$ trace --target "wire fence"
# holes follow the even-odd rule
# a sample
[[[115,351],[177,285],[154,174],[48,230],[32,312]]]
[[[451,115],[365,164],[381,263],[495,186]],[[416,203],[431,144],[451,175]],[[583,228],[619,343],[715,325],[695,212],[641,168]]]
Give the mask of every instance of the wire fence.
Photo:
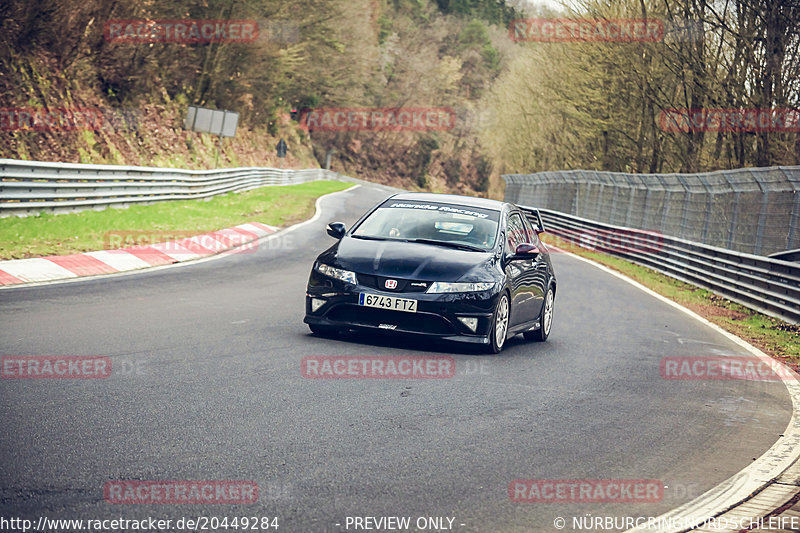
[[[607,224],[660,232],[666,235],[713,246],[761,256],[800,248],[800,166],[728,170],[696,174],[632,174],[576,170],[504,175],[506,186],[505,199],[514,203],[548,209]]]

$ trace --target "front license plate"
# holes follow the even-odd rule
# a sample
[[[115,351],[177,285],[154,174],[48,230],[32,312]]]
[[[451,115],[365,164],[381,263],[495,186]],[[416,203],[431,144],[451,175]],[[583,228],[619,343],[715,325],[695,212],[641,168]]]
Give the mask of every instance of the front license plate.
[[[395,297],[363,293],[359,293],[359,305],[369,307],[409,312],[415,313],[417,310],[417,300],[399,298]]]

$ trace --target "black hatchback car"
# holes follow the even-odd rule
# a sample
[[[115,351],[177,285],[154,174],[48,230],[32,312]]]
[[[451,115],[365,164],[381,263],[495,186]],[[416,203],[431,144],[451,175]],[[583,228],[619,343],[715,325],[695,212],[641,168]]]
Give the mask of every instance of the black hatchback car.
[[[367,329],[395,331],[483,345],[492,353],[499,353],[509,336],[522,332],[527,340],[545,341],[552,325],[556,280],[548,250],[537,235],[544,230],[538,211],[522,209],[511,203],[463,196],[427,193],[400,193],[381,202],[360,218],[350,230],[338,222],[330,223],[326,232],[339,241],[318,256],[312,268],[307,289],[305,322],[315,334],[329,335],[345,329]],[[532,226],[528,215],[536,221]]]

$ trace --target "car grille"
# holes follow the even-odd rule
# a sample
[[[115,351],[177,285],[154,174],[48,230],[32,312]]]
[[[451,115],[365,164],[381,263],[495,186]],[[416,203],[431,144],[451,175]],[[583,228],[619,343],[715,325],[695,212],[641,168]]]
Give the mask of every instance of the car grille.
[[[398,278],[392,278],[356,273],[360,285],[387,292],[406,293],[421,293],[426,291],[432,282]],[[386,280],[393,280],[397,282],[396,288],[392,289],[386,287]]]
[[[329,312],[327,316],[330,320],[356,325],[361,325],[373,327],[377,327],[382,324],[396,325],[398,330],[413,332],[445,335],[450,334],[457,334],[457,331],[450,322],[438,315],[429,313],[412,313],[364,307],[355,305],[345,304],[336,307]]]

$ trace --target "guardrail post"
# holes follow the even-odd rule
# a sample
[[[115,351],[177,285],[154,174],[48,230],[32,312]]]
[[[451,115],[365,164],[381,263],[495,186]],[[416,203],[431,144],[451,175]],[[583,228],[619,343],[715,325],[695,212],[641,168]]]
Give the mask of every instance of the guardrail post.
[[[797,168],[792,168],[780,167],[782,172],[785,174],[788,182],[792,188],[793,194],[793,205],[789,223],[787,242],[787,250],[800,248],[800,173]]]
[[[679,175],[678,174],[678,178],[684,188],[684,200],[682,217],[680,237],[683,238],[685,235],[688,222],[688,215],[690,200],[690,191],[687,183],[683,176]]]
[[[667,224],[669,211],[672,206],[671,197],[672,191],[668,188],[664,182],[665,191],[664,202],[662,213],[662,218],[660,230],[663,233],[667,233]]]
[[[660,174],[656,174],[654,175],[662,187],[664,191],[664,196],[662,206],[662,210],[661,223],[658,229],[663,233],[665,232],[666,224],[666,219],[669,207],[669,198],[670,192],[668,189],[666,182]],[[646,221],[648,217],[647,209],[644,216]],[[650,187],[648,187],[648,192],[649,194]],[[641,229],[647,229],[646,227]]]
[[[699,180],[706,190],[707,197],[703,227],[701,240],[704,244],[708,244],[708,234],[709,224],[713,202],[712,201],[714,193],[708,183],[704,174],[698,174],[698,178]]]
[[[626,174],[625,176],[628,182],[628,186],[630,191],[630,195],[626,215],[626,219],[625,225],[631,227],[631,218],[632,212],[637,190],[637,188],[633,185],[631,176]]]
[[[769,203],[769,192],[761,180],[758,172],[752,172],[752,176],[762,192],[762,197],[757,228],[756,241],[753,252],[756,255],[760,255],[763,245],[763,238],[766,221],[767,211]]]
[[[723,176],[733,192],[732,209],[731,217],[726,243],[726,248],[732,249],[734,242],[734,238],[738,221],[740,206],[740,192],[729,178],[727,172],[723,172]]]
[[[790,222],[789,232],[787,245],[787,249],[792,249],[798,246],[800,239],[800,235],[798,235],[798,226],[800,226],[800,190],[795,190],[793,196],[793,207]]]
[[[574,179],[574,188],[575,186],[572,205],[572,213],[577,215],[579,211],[580,191],[581,183]]]
[[[615,223],[616,219],[617,199],[619,194],[619,188],[616,184],[612,184],[612,204],[611,208],[609,212],[611,216],[608,218],[608,222]]]

